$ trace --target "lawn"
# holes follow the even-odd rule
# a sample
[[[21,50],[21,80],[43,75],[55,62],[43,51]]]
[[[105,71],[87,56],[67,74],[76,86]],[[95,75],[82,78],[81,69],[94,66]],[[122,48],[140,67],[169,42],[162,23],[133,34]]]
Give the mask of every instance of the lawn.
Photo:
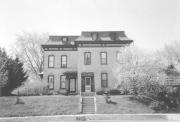
[[[80,101],[79,96],[60,96],[56,95],[58,96],[36,96],[20,97],[20,99],[26,104],[15,104],[16,102],[16,97],[0,97],[0,117],[19,116],[31,116],[52,115],[71,114],[79,114],[80,112]]]
[[[152,113],[156,112],[154,111],[147,106],[146,105],[134,100],[135,101],[130,100],[130,96],[123,95],[119,96],[111,96],[111,99],[112,103],[108,104],[106,102],[104,98],[104,96],[102,96],[98,95],[96,98],[97,103],[96,101],[97,107],[97,113],[100,114],[130,114],[147,113]]]

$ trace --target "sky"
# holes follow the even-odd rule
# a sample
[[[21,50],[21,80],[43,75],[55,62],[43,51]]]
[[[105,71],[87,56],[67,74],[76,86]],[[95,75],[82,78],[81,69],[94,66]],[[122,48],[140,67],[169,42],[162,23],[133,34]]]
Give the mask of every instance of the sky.
[[[163,48],[165,44],[169,44],[176,40],[180,40],[180,0],[0,0],[0,47],[4,47],[9,52],[13,46],[16,42],[16,35],[22,34],[23,32],[34,33],[34,32],[41,33],[48,33],[51,35],[80,35],[82,31],[125,31],[128,37],[134,40],[134,44],[141,48],[145,50],[152,51],[158,50]]]

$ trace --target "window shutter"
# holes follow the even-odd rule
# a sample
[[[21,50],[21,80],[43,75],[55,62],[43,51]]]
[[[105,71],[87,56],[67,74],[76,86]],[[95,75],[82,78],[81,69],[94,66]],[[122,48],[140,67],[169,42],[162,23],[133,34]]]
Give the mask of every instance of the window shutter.
[[[85,92],[85,77],[82,77],[81,82],[81,91],[84,92]]]
[[[94,92],[95,90],[95,89],[94,86],[95,88],[94,81],[94,77],[91,77],[91,91]]]

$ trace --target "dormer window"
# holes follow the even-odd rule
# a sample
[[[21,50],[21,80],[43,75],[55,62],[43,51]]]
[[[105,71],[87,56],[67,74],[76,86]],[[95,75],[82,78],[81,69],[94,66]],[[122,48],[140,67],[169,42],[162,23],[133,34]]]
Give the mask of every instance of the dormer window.
[[[73,40],[71,43],[70,41],[71,45],[72,45],[76,44],[75,43]]]
[[[95,41],[98,39],[98,34],[96,33],[92,33],[92,40]]]
[[[114,41],[116,40],[116,33],[115,32],[111,32],[110,35],[111,40]]]
[[[58,42],[60,43],[60,45],[64,44],[61,42],[63,41]]]
[[[62,40],[64,42],[68,41],[67,40],[67,37],[63,37]]]

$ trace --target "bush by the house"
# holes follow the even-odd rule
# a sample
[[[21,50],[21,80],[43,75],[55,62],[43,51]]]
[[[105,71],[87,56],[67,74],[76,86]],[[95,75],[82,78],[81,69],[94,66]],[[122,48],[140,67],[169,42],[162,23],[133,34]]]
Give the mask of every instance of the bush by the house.
[[[122,90],[116,89],[112,89],[108,90],[100,90],[95,93],[98,95],[103,95],[107,93],[107,92],[111,95],[124,95],[126,93]]]
[[[113,89],[109,91],[110,93],[110,95],[120,95],[121,93],[121,91],[117,89]]]
[[[95,93],[98,95],[103,95],[104,94],[104,90],[100,90]]]
[[[179,99],[178,93],[172,86],[170,91],[164,91],[159,93],[158,96],[158,100],[160,103],[158,107],[157,105],[155,109],[161,107],[162,105],[164,109],[165,108],[167,110],[175,108],[177,108],[179,104],[178,98]]]
[[[29,81],[27,83],[20,87],[14,90],[12,93],[17,95],[18,91],[19,93],[19,95],[22,96],[34,96],[45,95],[49,95],[53,94],[49,89],[48,91],[47,84],[39,80],[39,81],[36,79],[37,80],[33,79],[29,79]]]

